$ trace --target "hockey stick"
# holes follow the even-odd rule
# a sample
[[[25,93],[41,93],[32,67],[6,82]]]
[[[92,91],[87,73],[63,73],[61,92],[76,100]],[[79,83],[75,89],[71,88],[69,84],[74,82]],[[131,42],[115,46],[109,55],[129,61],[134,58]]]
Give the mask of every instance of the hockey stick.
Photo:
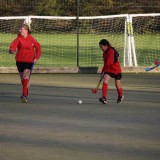
[[[160,66],[160,62],[157,60],[154,61],[155,66],[151,67],[149,67],[145,68],[146,73],[147,72],[152,70]]]
[[[146,67],[148,68],[145,68],[146,73],[147,72],[150,71],[160,66],[160,64],[154,66],[150,68]]]
[[[92,90],[93,95],[94,94],[96,94],[98,90],[102,80],[103,80],[104,74],[103,75],[100,79],[95,89],[94,87]]]

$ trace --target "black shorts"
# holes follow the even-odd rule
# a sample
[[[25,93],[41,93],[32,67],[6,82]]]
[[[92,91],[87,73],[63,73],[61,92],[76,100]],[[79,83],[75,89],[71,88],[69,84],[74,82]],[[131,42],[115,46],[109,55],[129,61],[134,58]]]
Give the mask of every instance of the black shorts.
[[[33,64],[34,63],[22,62],[16,62],[16,65],[19,72],[22,72],[26,69],[30,69],[31,71]]]
[[[111,77],[116,79],[114,80],[120,80],[122,78],[122,74],[121,73],[115,74],[109,72],[105,72],[105,74],[107,74]]]

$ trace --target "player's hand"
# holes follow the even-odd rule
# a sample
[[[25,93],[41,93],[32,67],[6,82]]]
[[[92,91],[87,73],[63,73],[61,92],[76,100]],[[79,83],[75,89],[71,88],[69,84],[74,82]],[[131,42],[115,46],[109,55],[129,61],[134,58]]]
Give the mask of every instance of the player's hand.
[[[36,58],[35,60],[34,58],[33,63],[36,64],[38,60]]]
[[[10,55],[11,54],[13,54],[17,51],[11,50],[9,50]]]
[[[155,65],[160,65],[160,61],[156,60],[154,62]]]
[[[103,78],[105,73],[106,72],[102,72],[101,74],[101,78]]]

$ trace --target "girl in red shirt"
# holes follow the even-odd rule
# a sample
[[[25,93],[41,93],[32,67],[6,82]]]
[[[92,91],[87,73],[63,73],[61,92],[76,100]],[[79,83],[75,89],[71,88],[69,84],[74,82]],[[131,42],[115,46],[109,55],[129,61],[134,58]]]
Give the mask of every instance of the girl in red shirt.
[[[33,38],[30,34],[30,30],[28,25],[24,24],[20,27],[19,33],[16,39],[11,43],[9,51],[10,54],[16,53],[15,59],[16,61],[16,65],[20,75],[22,86],[23,86],[21,99],[22,103],[27,103],[28,89],[28,85],[30,77],[31,72],[33,68],[33,65],[37,63],[38,60],[41,55],[41,46],[36,39]]]
[[[99,45],[103,52],[104,65],[101,72],[101,76],[103,77],[102,94],[102,96],[99,100],[101,103],[106,104],[107,102],[107,98],[106,100],[108,88],[108,83],[111,78],[114,78],[115,80],[115,84],[118,94],[118,96],[117,103],[121,103],[124,97],[122,93],[121,79],[122,77],[120,64],[118,60],[118,53],[111,45],[106,39],[102,39],[99,43]]]

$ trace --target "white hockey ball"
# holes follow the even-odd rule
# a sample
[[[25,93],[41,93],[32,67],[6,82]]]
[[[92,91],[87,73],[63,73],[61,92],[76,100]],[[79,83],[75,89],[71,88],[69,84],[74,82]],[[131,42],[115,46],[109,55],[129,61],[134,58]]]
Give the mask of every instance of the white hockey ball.
[[[79,100],[78,103],[81,104],[82,104],[82,100]]]

